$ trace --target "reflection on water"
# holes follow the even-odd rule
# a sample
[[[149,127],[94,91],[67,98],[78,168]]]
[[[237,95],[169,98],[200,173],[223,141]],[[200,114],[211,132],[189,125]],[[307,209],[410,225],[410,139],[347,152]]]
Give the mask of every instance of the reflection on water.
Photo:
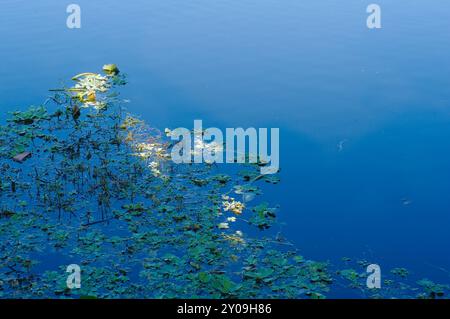
[[[2,119],[6,119],[6,112],[44,101],[48,88],[55,87],[55,79],[67,79],[76,71],[93,70],[106,61],[118,63],[128,72],[131,83],[123,92],[131,100],[127,107],[157,128],[189,126],[194,119],[203,119],[206,126],[229,127],[280,127],[282,182],[278,188],[264,195],[281,204],[280,216],[286,223],[281,230],[310,256],[323,259],[356,254],[381,265],[402,266],[437,279],[448,278],[447,274],[428,265],[450,266],[447,252],[450,239],[446,226],[449,222],[450,156],[448,145],[450,134],[449,38],[441,31],[449,29],[449,5],[444,1],[416,1],[408,7],[398,3],[379,1],[383,9],[383,29],[373,32],[365,28],[365,5],[356,0],[343,4],[337,1],[273,1],[135,1],[131,4],[105,1],[77,1],[82,8],[83,26],[79,31],[65,28],[65,3],[55,0],[34,2],[5,0],[0,11],[1,59],[0,80]]]

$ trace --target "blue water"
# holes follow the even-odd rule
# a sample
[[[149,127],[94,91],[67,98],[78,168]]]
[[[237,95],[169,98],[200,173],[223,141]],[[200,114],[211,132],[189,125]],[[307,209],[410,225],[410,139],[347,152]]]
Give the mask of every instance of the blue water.
[[[66,26],[66,0],[2,0],[0,4],[0,119],[4,119],[7,112],[45,101],[48,90],[74,74],[87,71],[99,71],[104,63],[116,63],[128,76],[129,83],[121,95],[131,100],[129,109],[157,128],[192,127],[194,119],[202,119],[205,126],[232,127],[280,127],[282,182],[264,196],[280,204],[279,219],[285,223],[282,230],[287,238],[295,243],[305,256],[322,260],[337,260],[344,256],[365,258],[386,268],[405,267],[419,276],[449,282],[449,275],[435,267],[450,268],[450,76],[450,4],[445,0],[377,1],[382,7],[382,30],[369,30],[366,26],[366,8],[370,1],[232,0],[168,0],[102,1],[75,0],[82,7],[82,29],[69,30]]]

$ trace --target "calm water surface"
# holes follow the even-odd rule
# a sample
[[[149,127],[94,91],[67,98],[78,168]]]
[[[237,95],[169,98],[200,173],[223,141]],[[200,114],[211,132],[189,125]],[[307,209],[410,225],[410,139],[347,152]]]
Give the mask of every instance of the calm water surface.
[[[86,71],[99,71],[104,63],[117,63],[129,77],[129,84],[123,91],[124,98],[130,99],[129,109],[157,128],[192,127],[194,119],[202,119],[205,126],[232,127],[280,127],[282,182],[264,196],[280,204],[280,220],[285,223],[281,231],[300,248],[304,255],[322,260],[336,260],[342,256],[361,257],[387,267],[406,267],[416,274],[438,280],[449,280],[449,275],[434,266],[450,268],[450,49],[450,4],[445,0],[377,1],[383,8],[383,29],[375,31],[365,27],[367,1],[257,0],[128,1],[76,0],[82,9],[82,27],[79,31],[66,28],[66,2],[57,0],[2,0],[0,14],[0,119],[6,118],[8,112],[44,101],[48,90],[74,74]]]

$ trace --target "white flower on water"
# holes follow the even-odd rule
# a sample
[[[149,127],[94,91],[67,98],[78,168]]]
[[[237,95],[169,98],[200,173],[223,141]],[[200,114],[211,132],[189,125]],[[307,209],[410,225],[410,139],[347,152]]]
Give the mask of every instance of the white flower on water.
[[[229,224],[225,222],[221,223],[219,223],[218,226],[219,229],[229,229]]]
[[[216,142],[211,142],[205,143],[202,139],[196,138],[194,141],[194,148],[191,152],[192,155],[198,155],[203,154],[203,150],[204,150],[209,153],[214,153],[216,154],[220,152],[223,152],[223,144],[220,144]]]
[[[222,201],[223,210],[226,211],[230,211],[237,215],[238,215],[242,214],[243,210],[244,210],[245,206],[244,204],[240,202],[235,200],[235,199],[228,196],[222,196],[222,199],[224,199],[223,203]]]
[[[91,107],[97,110],[101,110],[105,108],[106,108],[107,104],[103,102],[97,101],[93,102],[86,102],[83,104],[82,105],[83,108],[86,108]]]
[[[111,86],[108,80],[108,77],[100,75],[101,74],[88,74],[81,78],[77,79],[77,82],[74,87],[76,89],[81,89],[87,92],[95,91],[100,92],[106,92]]]
[[[161,171],[159,169],[159,163],[155,161],[149,163],[149,167],[151,170],[154,176],[157,177],[161,175]]]

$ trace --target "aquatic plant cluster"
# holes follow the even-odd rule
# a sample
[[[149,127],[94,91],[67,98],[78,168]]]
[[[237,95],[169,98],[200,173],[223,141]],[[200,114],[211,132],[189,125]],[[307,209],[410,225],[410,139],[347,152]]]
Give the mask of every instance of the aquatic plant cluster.
[[[105,65],[103,74],[83,73],[74,77],[72,86],[52,90],[52,95],[43,105],[12,113],[10,119],[0,129],[0,297],[11,298],[324,298],[335,289],[344,289],[349,296],[381,298],[444,298],[449,287],[424,279],[416,283],[408,283],[408,270],[396,267],[383,281],[383,289],[367,290],[365,268],[370,262],[343,258],[344,270],[333,264],[305,259],[292,244],[272,230],[277,223],[277,207],[262,200],[264,191],[280,182],[278,175],[260,175],[260,167],[265,163],[239,164],[239,171],[225,173],[220,166],[209,164],[174,164],[168,155],[173,144],[167,136],[126,111],[124,102],[116,91],[119,86],[126,84],[126,78],[115,65]],[[80,264],[82,283],[80,289],[68,289],[66,267],[70,264]]]

